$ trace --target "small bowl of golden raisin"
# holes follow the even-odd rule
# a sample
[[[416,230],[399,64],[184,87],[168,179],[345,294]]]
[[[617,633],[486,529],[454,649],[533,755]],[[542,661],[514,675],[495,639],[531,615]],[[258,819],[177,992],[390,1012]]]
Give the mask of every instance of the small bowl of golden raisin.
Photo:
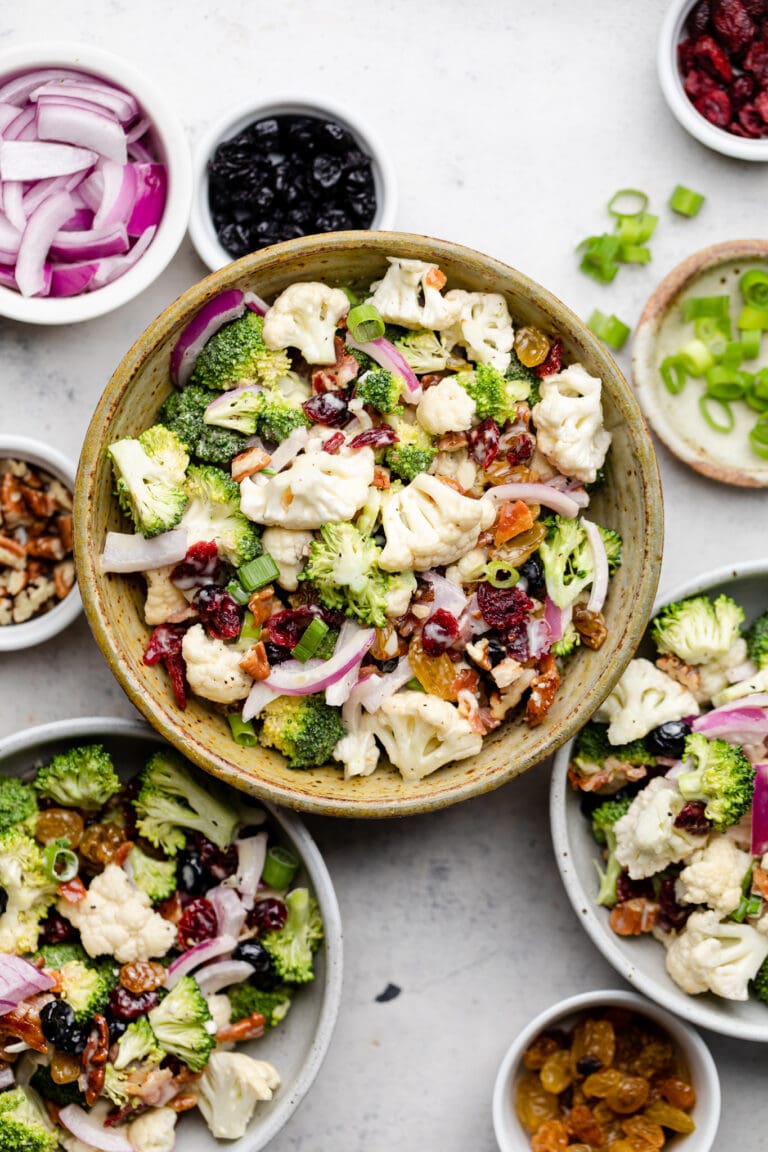
[[[720,1090],[717,1070],[708,1048],[696,1031],[669,1013],[632,992],[598,991],[577,994],[543,1011],[520,1032],[508,1050],[498,1072],[493,1095],[493,1123],[500,1152],[597,1152],[608,1145],[612,1152],[706,1152],[713,1147],[720,1114]]]

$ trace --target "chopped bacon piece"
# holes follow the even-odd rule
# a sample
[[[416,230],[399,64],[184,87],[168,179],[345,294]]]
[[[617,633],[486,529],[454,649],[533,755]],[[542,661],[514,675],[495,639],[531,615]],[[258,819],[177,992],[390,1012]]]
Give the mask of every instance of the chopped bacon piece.
[[[334,336],[334,345],[336,360],[335,364],[315,371],[312,375],[312,385],[314,393],[322,393],[329,391],[342,389],[354,379],[358,374],[360,367],[358,360],[347,350],[343,340],[339,336]]]

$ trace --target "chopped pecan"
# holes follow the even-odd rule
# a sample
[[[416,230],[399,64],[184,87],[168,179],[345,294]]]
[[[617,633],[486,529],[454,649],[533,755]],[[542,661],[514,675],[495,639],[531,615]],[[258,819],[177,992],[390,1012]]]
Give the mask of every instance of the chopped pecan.
[[[501,721],[509,711],[519,703],[525,691],[533,682],[536,676],[535,669],[523,669],[517,680],[504,693],[493,693],[490,698],[490,712],[493,719]]]
[[[55,502],[59,510],[67,512],[71,512],[73,505],[71,493],[61,482],[53,478],[49,485],[49,493]]]
[[[456,451],[467,446],[468,442],[468,438],[466,432],[448,432],[441,437],[438,443],[438,450],[442,452],[451,452]]]
[[[219,1030],[216,1034],[217,1043],[238,1042],[258,1038],[264,1034],[265,1018],[262,1014],[256,1012],[242,1019],[236,1023]]]
[[[71,514],[63,514],[56,517],[55,524],[66,552],[71,552],[73,544],[73,520]]]
[[[264,680],[270,675],[270,665],[266,653],[265,646],[262,641],[257,641],[246,653],[239,663],[241,669],[255,680]]]
[[[673,654],[658,656],[655,666],[692,692],[698,691],[702,685],[699,670],[684,662],[677,656]]]
[[[577,604],[573,611],[573,626],[581,638],[583,644],[593,650],[598,650],[604,642],[608,633],[602,613],[590,611],[585,605]]]
[[[23,1041],[36,1051],[47,1052],[48,1044],[42,1032],[40,1020],[40,1009],[54,997],[49,992],[39,994],[21,1002],[17,1007],[0,1018],[0,1047],[5,1051],[11,1038]]]
[[[184,1112],[194,1109],[197,1105],[197,1097],[192,1094],[186,1094],[177,1096],[168,1101],[164,1106],[178,1113]]]
[[[616,904],[609,915],[609,924],[613,932],[621,936],[641,935],[652,930],[656,923],[659,912],[659,904],[644,897],[635,897],[629,900]]]
[[[273,613],[275,608],[274,589],[273,585],[268,585],[252,594],[249,599],[248,604],[248,608],[254,618],[254,626],[260,626],[264,624]]]
[[[553,701],[560,683],[560,677],[554,657],[550,654],[542,659],[539,672],[532,681],[530,694],[526,709],[526,721],[530,726],[534,726],[542,721]]]
[[[57,508],[56,502],[49,492],[26,483],[22,483],[20,487],[26,507],[33,518],[45,520],[54,514]]]
[[[22,487],[20,481],[10,473],[5,473],[0,482],[0,510],[2,514],[4,523],[7,528],[12,528],[29,523],[30,519],[23,497]]]
[[[267,467],[271,461],[271,456],[261,448],[254,446],[234,457],[231,464],[232,479],[238,483],[248,477],[257,473]]]
[[[12,538],[4,535],[0,535],[0,565],[4,565],[16,569],[23,569],[26,564],[26,552],[25,547]]]
[[[377,466],[374,469],[374,474],[372,484],[373,487],[385,490],[390,487],[390,474],[388,470]]]
[[[73,586],[75,581],[75,571],[73,561],[65,560],[55,565],[53,572],[53,577],[55,594],[57,599],[62,600],[66,596]]]
[[[175,924],[179,923],[183,911],[180,896],[177,890],[171,897],[160,902],[157,908],[158,913],[165,919]]]
[[[16,597],[13,609],[13,620],[16,624],[25,622],[30,619],[54,597],[54,586],[53,581],[39,575],[29,583]]]
[[[36,537],[30,537],[26,545],[26,555],[46,560],[59,561],[64,560],[65,552],[61,537],[50,534]]]

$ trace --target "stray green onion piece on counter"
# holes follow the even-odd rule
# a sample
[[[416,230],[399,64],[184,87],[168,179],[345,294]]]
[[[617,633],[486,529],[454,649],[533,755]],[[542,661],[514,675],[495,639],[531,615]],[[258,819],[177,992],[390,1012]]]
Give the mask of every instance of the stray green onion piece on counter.
[[[292,656],[297,660],[304,663],[314,655],[329,630],[328,626],[320,617],[315,617],[310,623],[291,652]]]
[[[610,214],[618,218],[639,216],[648,206],[648,196],[641,190],[628,188],[618,190],[611,198],[606,208]]]
[[[266,856],[262,876],[262,884],[280,891],[287,889],[295,877],[299,864],[298,859],[292,851],[280,845],[269,848]]]
[[[267,552],[249,562],[238,569],[237,574],[238,581],[247,592],[251,593],[264,587],[279,577],[280,571],[272,556]]]
[[[670,196],[668,203],[670,209],[678,214],[691,218],[696,216],[705,202],[704,196],[682,185],[677,185]]]
[[[227,717],[232,737],[235,743],[244,747],[253,747],[257,742],[257,735],[252,721],[243,721],[242,717],[237,713],[229,713]]]
[[[600,339],[610,347],[619,351],[624,345],[630,333],[630,327],[622,322],[619,318],[614,315],[607,316],[599,310],[595,309],[590,317],[588,324],[589,329]]]
[[[652,236],[658,223],[658,217],[646,211],[648,200],[647,194],[635,189],[623,189],[616,192],[607,205],[608,213],[615,219],[614,232],[588,237],[576,248],[582,255],[580,266],[582,271],[601,283],[609,283],[614,279],[620,263],[643,264],[650,262],[651,253],[646,243]]]
[[[384,335],[386,327],[385,323],[377,308],[371,304],[359,304],[350,309],[347,319],[348,330],[356,342],[363,343],[380,338]]]

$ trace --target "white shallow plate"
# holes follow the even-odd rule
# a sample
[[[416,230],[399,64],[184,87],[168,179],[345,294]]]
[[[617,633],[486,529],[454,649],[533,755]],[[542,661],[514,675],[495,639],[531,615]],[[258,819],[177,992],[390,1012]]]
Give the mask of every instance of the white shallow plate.
[[[579,919],[599,950],[622,976],[648,997],[686,1020],[715,1032],[745,1040],[768,1042],[768,1006],[755,999],[744,1002],[727,1001],[709,994],[694,996],[686,994],[672,980],[665,969],[665,948],[650,936],[622,938],[613,933],[608,924],[609,910],[595,904],[598,886],[594,861],[599,858],[599,850],[592,836],[589,822],[581,813],[579,797],[567,781],[567,769],[573,741],[560,748],[555,758],[550,795],[550,817],[554,852],[566,891]],[[673,590],[661,603],[669,603],[689,595],[726,593],[745,609],[747,622],[768,609],[768,561],[720,569],[695,578]],[[646,638],[637,653],[651,658],[655,649]]]
[[[325,930],[325,941],[316,957],[316,980],[297,992],[285,1022],[259,1040],[237,1046],[237,1050],[274,1064],[281,1076],[281,1085],[271,1101],[259,1103],[247,1134],[237,1141],[218,1141],[197,1114],[179,1117],[176,1148],[180,1152],[257,1152],[268,1144],[289,1119],[310,1087],[324,1059],[338,1015],[342,984],[342,935],[339,909],[330,876],[315,844],[301,820],[294,814],[264,803],[286,846],[291,847],[303,863],[296,879],[308,885],[319,902]],[[20,774],[78,743],[101,742],[112,756],[117,769],[130,775],[145,764],[153,750],[167,745],[143,722],[115,718],[93,717],[53,722],[21,732],[0,741],[0,771],[4,775]]]

